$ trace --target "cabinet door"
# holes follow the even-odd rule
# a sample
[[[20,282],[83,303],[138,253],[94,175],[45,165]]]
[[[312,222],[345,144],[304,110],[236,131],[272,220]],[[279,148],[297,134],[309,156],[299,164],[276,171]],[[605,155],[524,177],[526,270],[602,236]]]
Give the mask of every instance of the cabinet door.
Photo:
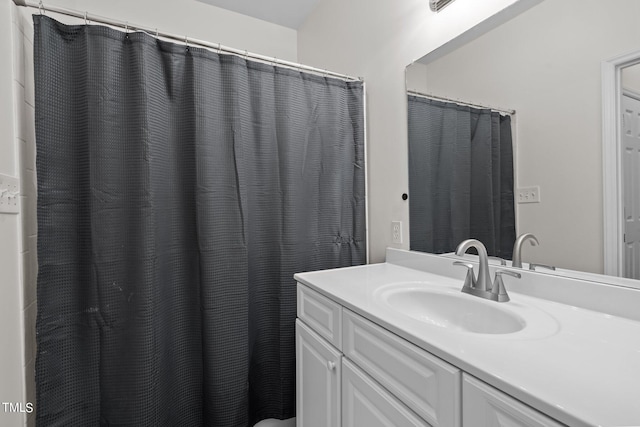
[[[296,420],[298,427],[340,427],[340,417],[341,391],[340,387],[341,369],[341,354],[317,334],[297,319],[296,324],[296,357],[297,415]]]
[[[343,357],[342,384],[342,427],[430,427],[427,423],[410,410],[381,386],[347,359]]]
[[[563,426],[552,419],[498,390],[467,374],[463,374],[463,426],[468,427],[560,427]]]

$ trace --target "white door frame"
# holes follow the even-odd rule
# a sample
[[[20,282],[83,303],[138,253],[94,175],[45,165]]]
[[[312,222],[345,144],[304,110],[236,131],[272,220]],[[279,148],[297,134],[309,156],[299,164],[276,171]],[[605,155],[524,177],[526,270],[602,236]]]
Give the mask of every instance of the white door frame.
[[[622,275],[624,271],[624,246],[623,235],[624,231],[623,210],[622,165],[621,146],[622,148],[621,109],[622,88],[621,83],[622,68],[635,65],[640,63],[640,51],[634,51],[602,62],[602,109],[603,113],[602,130],[603,162],[603,207],[604,267],[604,274],[616,276]]]

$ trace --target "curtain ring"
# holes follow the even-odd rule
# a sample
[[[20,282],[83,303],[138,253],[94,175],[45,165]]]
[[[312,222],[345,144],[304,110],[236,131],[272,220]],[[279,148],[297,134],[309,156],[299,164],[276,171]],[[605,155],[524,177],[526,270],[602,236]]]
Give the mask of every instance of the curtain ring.
[[[189,49],[188,36],[185,36],[185,47],[188,52]]]
[[[159,38],[159,35],[157,27],[155,30],[155,37],[158,38]]]
[[[217,53],[220,54],[221,54],[221,43],[218,43],[218,49]]]
[[[44,15],[44,10],[43,1],[41,0],[39,2],[39,9],[40,15]]]
[[[88,25],[87,15],[88,13],[89,12],[85,11],[84,16],[85,25]]]

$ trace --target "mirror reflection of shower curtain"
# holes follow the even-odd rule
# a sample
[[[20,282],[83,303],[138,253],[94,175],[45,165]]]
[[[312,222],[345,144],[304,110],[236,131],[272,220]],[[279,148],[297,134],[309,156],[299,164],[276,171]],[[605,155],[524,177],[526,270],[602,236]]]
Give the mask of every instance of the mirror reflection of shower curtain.
[[[363,82],[346,82],[158,40],[142,32],[128,33],[93,25],[65,25],[43,15],[34,15],[38,200],[38,255],[39,259],[36,380],[38,426],[248,426],[266,418],[288,418],[295,415],[295,361],[296,273],[365,263],[364,133]]]
[[[410,237],[410,249],[434,253],[451,253],[462,240],[474,238],[484,243],[490,255],[510,259],[515,238],[515,224],[513,180],[513,152],[510,116],[489,110],[476,108],[409,95],[408,99],[409,147]]]

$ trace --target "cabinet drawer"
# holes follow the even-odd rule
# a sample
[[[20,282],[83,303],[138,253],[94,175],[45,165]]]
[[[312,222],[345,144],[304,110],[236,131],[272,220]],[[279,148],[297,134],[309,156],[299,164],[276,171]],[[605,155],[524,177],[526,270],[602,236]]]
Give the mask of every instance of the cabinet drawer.
[[[312,329],[338,349],[342,349],[341,328],[341,306],[320,294],[303,285],[298,282],[297,289],[297,316]]]
[[[430,427],[427,423],[415,414],[367,375],[347,360],[343,358],[342,376],[342,427]]]
[[[550,418],[500,391],[467,374],[463,374],[463,399],[464,403],[463,414],[463,421],[465,426],[482,427],[562,427],[562,425]]]
[[[460,370],[390,332],[355,314],[344,308],[343,313],[343,354],[355,363],[421,417],[434,426],[459,427],[461,423],[461,374]]]

